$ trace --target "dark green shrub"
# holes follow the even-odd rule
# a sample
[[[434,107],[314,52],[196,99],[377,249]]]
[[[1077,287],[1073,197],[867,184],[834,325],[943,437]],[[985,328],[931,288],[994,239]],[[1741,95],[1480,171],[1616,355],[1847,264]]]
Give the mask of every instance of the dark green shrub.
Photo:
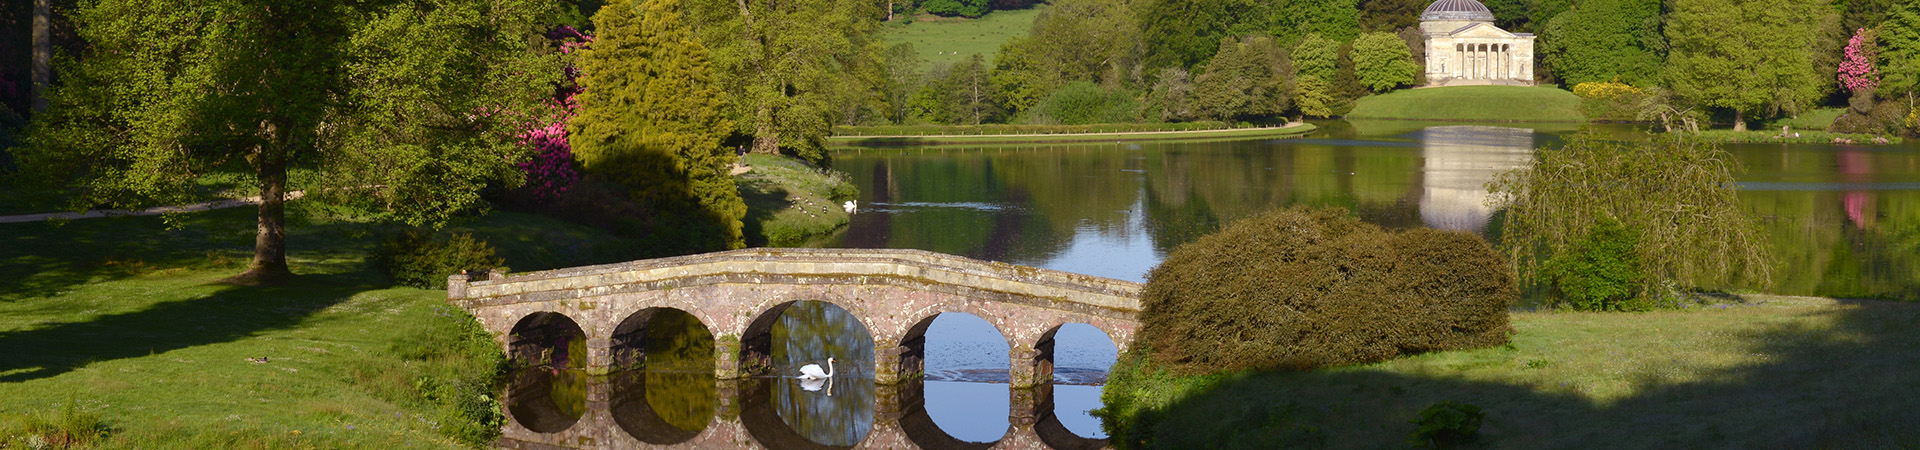
[[[1431,448],[1448,448],[1471,441],[1483,421],[1485,414],[1478,406],[1463,402],[1443,401],[1429,406],[1421,411],[1418,417],[1409,422],[1419,427],[1410,436],[1409,443],[1416,446]]]
[[[1132,122],[1137,121],[1138,102],[1128,93],[1118,90],[1108,90],[1089,82],[1079,81],[1069,84],[1040,101],[1031,109],[1035,121],[1048,124],[1075,125]]]
[[[1473,234],[1422,229],[1394,232],[1360,222],[1343,209],[1312,210],[1298,207],[1265,213],[1233,223],[1221,231],[1180,247],[1151,272],[1143,297],[1142,327],[1133,348],[1150,349],[1154,361],[1177,372],[1195,373],[1245,369],[1287,368],[1298,369],[1372,362],[1429,351],[1490,346],[1506,342],[1510,331],[1507,310],[1517,296],[1517,286],[1503,259],[1484,240]]]
[[[1567,252],[1553,256],[1543,265],[1543,275],[1560,299],[1577,311],[1641,311],[1651,309],[1654,305],[1642,288],[1645,283],[1638,233],[1610,217],[1604,217],[1593,225],[1585,236],[1574,244]]]
[[[457,233],[445,236],[420,230],[407,230],[386,241],[376,259],[377,265],[397,284],[433,289],[446,289],[447,276],[469,270],[487,270],[501,267],[504,261],[496,257],[494,248],[483,240],[478,240],[465,233]]]

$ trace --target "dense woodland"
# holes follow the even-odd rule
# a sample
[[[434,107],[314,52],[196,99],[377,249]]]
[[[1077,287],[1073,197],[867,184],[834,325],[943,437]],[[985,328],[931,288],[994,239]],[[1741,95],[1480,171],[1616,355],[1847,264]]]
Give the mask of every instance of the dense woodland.
[[[208,173],[242,173],[249,193],[265,194],[255,272],[284,273],[284,208],[276,199],[302,188],[364,216],[430,228],[490,206],[524,207],[577,217],[636,235],[664,235],[659,255],[743,246],[741,201],[727,172],[737,151],[791,155],[823,165],[831,161],[822,143],[836,125],[1223,121],[1265,123],[1344,115],[1363,96],[1424,84],[1421,36],[1415,25],[1426,0],[1056,0],[1043,6],[1018,0],[847,1],[612,0],[387,0],[342,4],[310,0],[211,2],[128,0],[5,0],[0,73],[0,164],[14,180],[67,208],[126,207],[184,202],[207,194],[200,181]],[[1837,130],[1906,135],[1920,121],[1914,93],[1920,82],[1920,4],[1893,0],[1487,0],[1503,28],[1539,34],[1538,81],[1614,104],[1601,118],[1688,124],[1749,122],[1845,106]],[[940,16],[978,17],[1021,8],[1042,8],[1028,31],[992,52],[928,67],[907,44],[887,45],[886,32]],[[42,67],[52,78],[38,85],[31,74]]]

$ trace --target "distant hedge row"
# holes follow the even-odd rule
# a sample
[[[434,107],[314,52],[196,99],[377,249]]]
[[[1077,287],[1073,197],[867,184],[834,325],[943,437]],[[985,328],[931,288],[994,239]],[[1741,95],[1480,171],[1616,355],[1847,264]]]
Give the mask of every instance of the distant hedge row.
[[[1130,123],[1067,125],[986,124],[978,125],[894,125],[846,126],[834,127],[835,136],[921,136],[1031,134],[1067,134],[1212,130],[1236,128],[1251,128],[1257,126],[1250,124],[1235,124],[1211,121],[1175,123]]]
[[[1262,214],[1233,223],[1223,230],[1180,247],[1150,273],[1143,299],[1142,327],[1135,345],[1161,366],[1179,374],[1248,369],[1300,369],[1381,361],[1399,356],[1439,350],[1491,346],[1506,342],[1509,335],[1508,308],[1518,296],[1517,284],[1501,255],[1482,239],[1469,233],[1418,229],[1394,232],[1358,221],[1343,209],[1314,210],[1299,207]]]

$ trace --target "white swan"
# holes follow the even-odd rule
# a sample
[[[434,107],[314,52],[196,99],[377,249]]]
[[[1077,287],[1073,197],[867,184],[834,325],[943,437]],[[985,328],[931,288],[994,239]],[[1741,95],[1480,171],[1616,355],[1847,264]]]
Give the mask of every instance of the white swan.
[[[816,380],[830,378],[834,375],[833,362],[834,364],[834,358],[827,359],[828,368],[824,373],[818,364],[809,364],[800,368],[801,375],[795,377],[804,380]]]

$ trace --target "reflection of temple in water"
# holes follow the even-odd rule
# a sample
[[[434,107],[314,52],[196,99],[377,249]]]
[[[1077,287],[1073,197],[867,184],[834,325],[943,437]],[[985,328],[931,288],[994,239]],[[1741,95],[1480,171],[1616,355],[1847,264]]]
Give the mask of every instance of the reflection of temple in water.
[[[1423,143],[1424,172],[1420,210],[1422,221],[1429,227],[1447,230],[1484,231],[1496,208],[1488,204],[1490,194],[1485,186],[1499,173],[1531,163],[1535,132],[1529,129],[1481,126],[1445,126],[1428,128],[1418,133]]]

